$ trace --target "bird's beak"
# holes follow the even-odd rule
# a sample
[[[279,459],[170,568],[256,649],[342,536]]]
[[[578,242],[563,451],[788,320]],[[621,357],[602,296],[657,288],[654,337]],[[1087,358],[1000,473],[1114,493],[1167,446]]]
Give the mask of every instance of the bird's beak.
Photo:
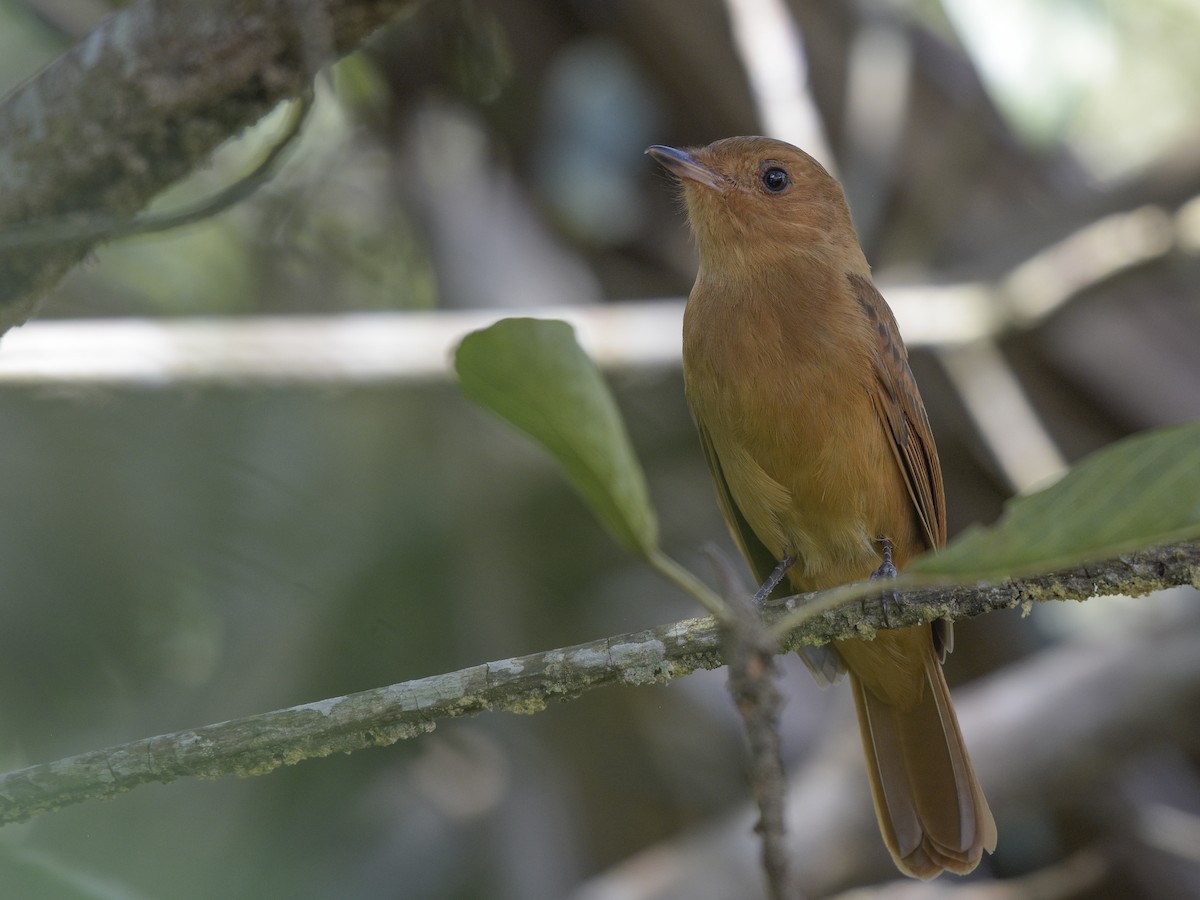
[[[662,145],[651,145],[645,152],[679,178],[693,181],[723,192],[727,186],[727,180],[723,177],[698,161],[686,151]]]

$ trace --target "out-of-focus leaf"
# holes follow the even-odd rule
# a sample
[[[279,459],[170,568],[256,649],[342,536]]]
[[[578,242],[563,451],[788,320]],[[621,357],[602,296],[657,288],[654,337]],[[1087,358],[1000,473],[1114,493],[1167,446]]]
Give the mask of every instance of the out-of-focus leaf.
[[[458,347],[454,363],[465,394],[539,441],[556,459],[569,481],[615,536],[640,555],[650,556],[657,547],[658,527],[639,462],[635,456],[615,402],[596,365],[578,345],[572,328],[566,322],[512,317],[466,336]]]
[[[1135,435],[1090,455],[1050,488],[1010,501],[1000,519],[992,526],[967,529],[942,552],[923,557],[907,567],[907,572],[951,576],[956,579],[997,578],[1053,571],[1150,545],[1200,536],[1200,421]]]

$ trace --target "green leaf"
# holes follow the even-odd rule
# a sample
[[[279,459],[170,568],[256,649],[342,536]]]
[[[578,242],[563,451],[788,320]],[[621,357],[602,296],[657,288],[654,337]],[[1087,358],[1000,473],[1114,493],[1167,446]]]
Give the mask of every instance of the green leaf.
[[[618,539],[642,556],[650,556],[657,548],[658,528],[643,476],[614,400],[597,366],[577,344],[573,329],[566,322],[525,318],[508,318],[466,336],[457,349],[455,364],[465,394],[537,440],[552,454],[575,489]]]
[[[951,576],[958,580],[998,578],[1054,571],[1148,546],[1200,536],[1200,421],[1136,435],[1099,450],[1076,465],[1065,477],[1047,489],[1010,501],[1000,519],[990,528],[974,527],[962,533],[944,551],[926,556],[908,566],[906,572]]]

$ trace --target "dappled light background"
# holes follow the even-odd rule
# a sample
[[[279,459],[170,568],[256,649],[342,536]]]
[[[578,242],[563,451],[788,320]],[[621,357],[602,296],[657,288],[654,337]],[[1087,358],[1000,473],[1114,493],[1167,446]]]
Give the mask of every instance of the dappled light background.
[[[329,323],[364,312],[425,338],[431,363],[408,374],[340,378],[334,365],[303,377],[221,377],[220,354],[193,371],[157,366],[170,349],[146,343],[142,376],[58,375],[53,355],[34,376],[16,354],[21,329],[0,340],[0,757],[5,770],[144,737],[657,625],[697,613],[686,597],[641,566],[594,521],[541,451],[460,396],[446,368],[446,333],[410,313],[510,315],[568,306],[583,318],[685,297],[696,265],[673,185],[641,152],[649,144],[699,145],[731,134],[772,133],[808,148],[845,182],[865,250],[908,338],[944,466],[952,532],[996,518],[1006,497],[1048,483],[1088,452],[1138,430],[1200,417],[1200,8],[1188,0],[1109,3],[961,0],[843,4],[806,0],[428,3],[321,76],[306,130],[276,178],[246,203],[201,225],[105,246],[70,275],[41,307],[40,320],[238,324],[275,316]],[[0,830],[0,896],[13,897],[519,898],[704,896],[670,893],[672,852],[698,832],[745,840],[744,754],[739,722],[717,671],[659,687],[600,690],[532,716],[482,715],[393,747],[309,762],[263,777],[151,786]],[[1000,844],[977,878],[1062,873],[1058,897],[1178,897],[1199,895],[1200,737],[1195,695],[1190,708],[1162,708],[1162,729],[1120,749],[1077,747],[1079,766],[1038,794],[997,788]],[[648,476],[668,551],[706,578],[705,541],[730,548],[685,406],[674,326],[648,334],[605,331],[604,365]],[[1081,645],[1122,648],[1198,629],[1197,592],[1183,589],[1146,599],[1057,605],[961,623],[947,671],[953,685],[998,684],[1022,666]],[[0,1],[0,85],[12,87],[88,32],[103,2]],[[799,778],[855,739],[847,692],[818,689],[794,660],[786,660],[785,761]],[[162,213],[208,196],[253,166],[284,125],[280,109],[156,203]],[[793,861],[811,897],[890,880],[895,873],[877,837],[848,868]],[[763,896],[751,867],[736,896]],[[869,805],[865,789],[843,802]]]

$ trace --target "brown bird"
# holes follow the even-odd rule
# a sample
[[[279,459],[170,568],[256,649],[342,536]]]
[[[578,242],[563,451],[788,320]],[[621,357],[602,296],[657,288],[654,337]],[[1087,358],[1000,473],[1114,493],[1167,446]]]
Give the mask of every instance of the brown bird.
[[[894,572],[920,553],[945,543],[946,513],[939,460],[926,413],[893,314],[872,281],[840,184],[810,156],[785,142],[759,137],[734,137],[689,151],[654,145],[647,152],[679,178],[699,253],[699,270],[685,310],[683,340],[685,388],[726,523],[757,579],[765,585],[783,572],[797,592],[815,591]],[[996,843],[995,823],[969,760],[940,663],[952,645],[950,622],[880,631],[873,641],[845,640],[801,654],[819,680],[830,681],[849,670],[880,830],[895,863],[906,875],[930,879],[944,870],[967,874]]]

